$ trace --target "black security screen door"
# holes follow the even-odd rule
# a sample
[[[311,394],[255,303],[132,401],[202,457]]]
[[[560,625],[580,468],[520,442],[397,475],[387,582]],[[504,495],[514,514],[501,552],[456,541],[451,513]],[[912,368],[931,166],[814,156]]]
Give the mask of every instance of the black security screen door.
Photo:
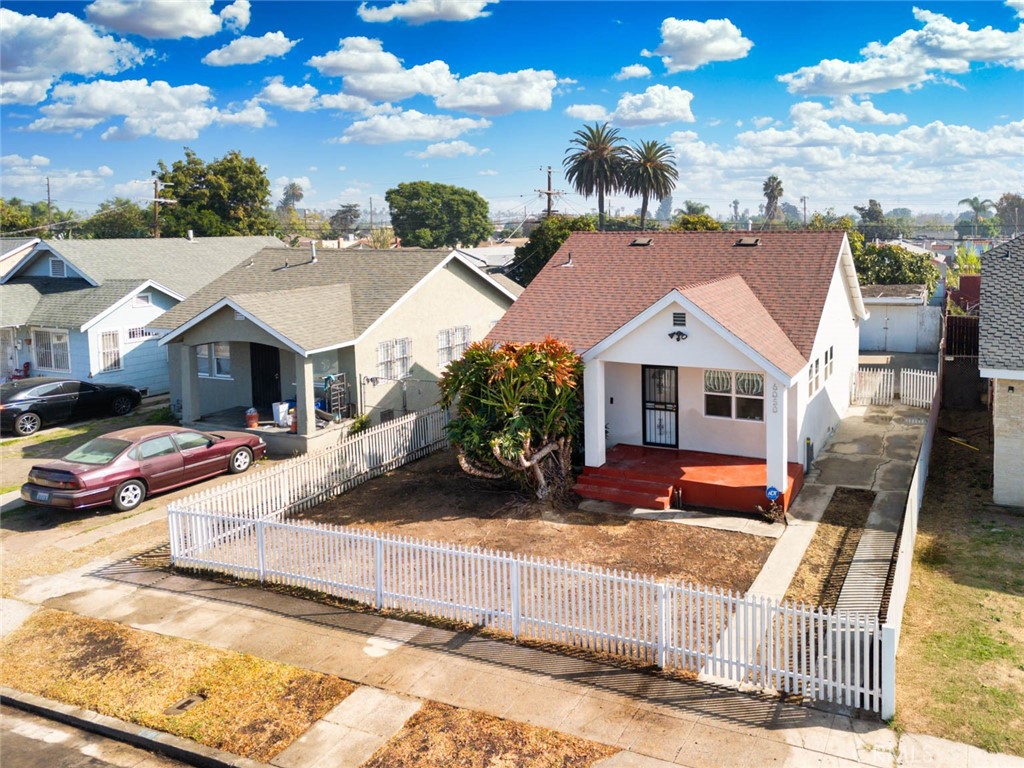
[[[676,367],[642,366],[643,384],[643,441],[645,445],[668,447],[676,447],[678,442],[677,437],[677,421],[678,399],[677,371]]]
[[[255,343],[250,343],[250,352],[253,407],[267,409],[272,403],[281,401],[280,364],[280,353],[277,347]]]

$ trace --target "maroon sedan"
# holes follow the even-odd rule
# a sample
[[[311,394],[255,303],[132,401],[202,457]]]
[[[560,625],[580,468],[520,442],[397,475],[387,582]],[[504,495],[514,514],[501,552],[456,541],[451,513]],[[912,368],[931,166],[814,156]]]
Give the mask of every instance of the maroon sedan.
[[[158,426],[140,426],[114,431],[89,441],[60,460],[34,466],[21,490],[21,499],[31,504],[74,510],[107,505],[121,511],[133,510],[149,495],[197,482],[225,472],[243,473],[266,452],[266,444],[258,436],[242,432],[205,433],[182,427]]]

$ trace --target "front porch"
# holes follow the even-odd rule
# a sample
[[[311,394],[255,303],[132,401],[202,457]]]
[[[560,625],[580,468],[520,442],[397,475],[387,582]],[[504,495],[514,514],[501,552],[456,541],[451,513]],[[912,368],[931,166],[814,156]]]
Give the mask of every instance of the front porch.
[[[702,507],[755,513],[758,505],[765,507],[770,503],[765,494],[766,461],[761,459],[688,450],[645,447],[618,443],[607,451],[605,461],[600,467],[587,466],[577,481],[575,489],[580,496],[652,509]],[[787,463],[785,488],[780,488],[779,502],[786,510],[803,485],[803,467],[797,463]]]
[[[182,420],[182,425],[206,432],[230,431],[243,432],[259,436],[267,445],[267,454],[276,457],[290,457],[311,452],[335,445],[346,437],[353,419],[347,418],[336,422],[317,419],[315,432],[308,434],[293,433],[289,427],[280,427],[275,423],[270,409],[258,409],[257,427],[246,427],[246,407],[236,406],[200,416],[197,420]]]

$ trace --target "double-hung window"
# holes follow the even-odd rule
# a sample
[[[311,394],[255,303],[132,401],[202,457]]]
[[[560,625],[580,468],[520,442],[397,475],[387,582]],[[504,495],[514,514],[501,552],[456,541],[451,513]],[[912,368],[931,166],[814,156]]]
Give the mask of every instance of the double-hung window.
[[[469,346],[471,334],[471,326],[459,326],[440,330],[437,335],[438,355],[438,367],[443,368],[453,361],[461,358]]]
[[[406,378],[410,375],[412,366],[411,345],[411,339],[407,337],[380,342],[377,348],[378,357],[377,372],[378,378],[385,380],[393,380]]]
[[[100,372],[106,372],[118,371],[122,369],[122,362],[120,330],[103,331],[99,334],[100,350]]]
[[[705,416],[753,421],[764,421],[764,375],[759,373],[718,370],[705,370],[704,376]]]
[[[198,373],[201,377],[231,379],[230,344],[225,342],[196,345],[196,350]]]
[[[61,330],[32,329],[32,341],[36,369],[70,372],[69,338],[67,331]]]

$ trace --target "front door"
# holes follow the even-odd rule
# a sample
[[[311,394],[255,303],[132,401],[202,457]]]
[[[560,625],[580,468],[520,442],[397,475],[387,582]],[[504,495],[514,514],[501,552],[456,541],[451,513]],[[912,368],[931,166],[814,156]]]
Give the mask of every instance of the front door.
[[[677,367],[642,366],[643,385],[643,441],[645,445],[677,448],[677,422],[678,398]]]
[[[269,409],[272,403],[281,401],[280,362],[280,354],[278,348],[272,346],[255,343],[250,343],[250,352],[253,406],[259,409]]]

